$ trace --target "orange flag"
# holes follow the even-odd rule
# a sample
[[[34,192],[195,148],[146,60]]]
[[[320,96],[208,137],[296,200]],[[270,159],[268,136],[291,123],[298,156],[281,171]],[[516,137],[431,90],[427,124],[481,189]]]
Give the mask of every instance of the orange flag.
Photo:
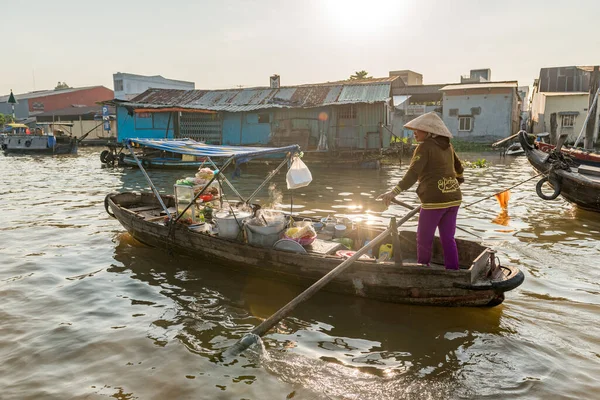
[[[502,209],[507,209],[508,207],[508,202],[510,198],[510,189],[506,191],[502,192],[495,195],[496,199],[498,200],[499,204]]]

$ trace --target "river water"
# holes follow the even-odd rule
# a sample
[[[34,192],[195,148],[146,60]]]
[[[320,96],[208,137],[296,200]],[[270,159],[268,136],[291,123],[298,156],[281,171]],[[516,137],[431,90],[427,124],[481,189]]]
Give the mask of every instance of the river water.
[[[257,347],[236,358],[223,360],[219,353],[304,289],[300,287],[249,277],[221,266],[145,247],[131,238],[104,210],[103,199],[108,192],[147,189],[140,170],[100,167],[99,148],[82,148],[76,157],[0,156],[0,256],[0,399],[292,399],[595,398],[600,388],[600,274],[598,270],[600,215],[579,210],[562,200],[543,202],[533,192],[537,178],[513,190],[506,216],[493,198],[459,212],[459,237],[482,241],[498,250],[502,262],[517,265],[527,275],[523,285],[507,294],[504,304],[493,308],[443,308],[389,304],[322,292],[305,303],[264,338],[264,351]],[[383,206],[373,198],[395,184],[407,166],[395,166],[378,171],[313,169],[313,184],[294,193],[294,209],[316,215],[363,214],[377,222],[382,216]],[[525,158],[503,159],[494,154],[463,154],[465,159],[487,158],[490,168],[466,170],[463,191],[467,204],[535,175]],[[249,195],[269,170],[251,166],[233,181],[243,194]],[[191,175],[189,171],[150,171],[161,191],[171,193],[174,180]],[[416,204],[414,190],[399,198]],[[407,211],[393,206],[387,213],[402,215]],[[284,176],[276,177],[277,188],[284,188]],[[266,190],[258,198],[265,203],[269,195]],[[287,193],[282,203],[293,203]],[[409,222],[406,229],[414,229],[415,221]]]

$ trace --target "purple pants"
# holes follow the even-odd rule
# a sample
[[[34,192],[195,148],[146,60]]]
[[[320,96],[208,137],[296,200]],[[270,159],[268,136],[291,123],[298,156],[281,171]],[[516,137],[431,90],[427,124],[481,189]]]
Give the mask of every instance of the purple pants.
[[[431,260],[432,246],[436,228],[439,228],[439,236],[443,249],[445,269],[459,270],[458,252],[454,237],[456,229],[456,223],[459,206],[454,207],[439,209],[421,209],[420,212],[417,231],[417,262],[421,264],[429,265]]]

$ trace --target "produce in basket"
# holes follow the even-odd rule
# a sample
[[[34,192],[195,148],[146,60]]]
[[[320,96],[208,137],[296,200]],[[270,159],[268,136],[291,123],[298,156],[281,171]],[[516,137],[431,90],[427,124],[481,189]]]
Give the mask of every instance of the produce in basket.
[[[294,240],[304,246],[311,244],[315,239],[317,235],[313,227],[309,225],[308,226],[300,227],[301,228],[295,227],[287,229],[284,235],[285,238]]]

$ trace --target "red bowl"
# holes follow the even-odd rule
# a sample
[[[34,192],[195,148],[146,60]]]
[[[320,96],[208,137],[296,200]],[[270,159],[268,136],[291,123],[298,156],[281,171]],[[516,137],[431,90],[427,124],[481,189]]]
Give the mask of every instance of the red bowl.
[[[213,195],[211,194],[207,194],[199,196],[199,199],[203,201],[203,202],[207,202],[212,200],[213,199]]]

